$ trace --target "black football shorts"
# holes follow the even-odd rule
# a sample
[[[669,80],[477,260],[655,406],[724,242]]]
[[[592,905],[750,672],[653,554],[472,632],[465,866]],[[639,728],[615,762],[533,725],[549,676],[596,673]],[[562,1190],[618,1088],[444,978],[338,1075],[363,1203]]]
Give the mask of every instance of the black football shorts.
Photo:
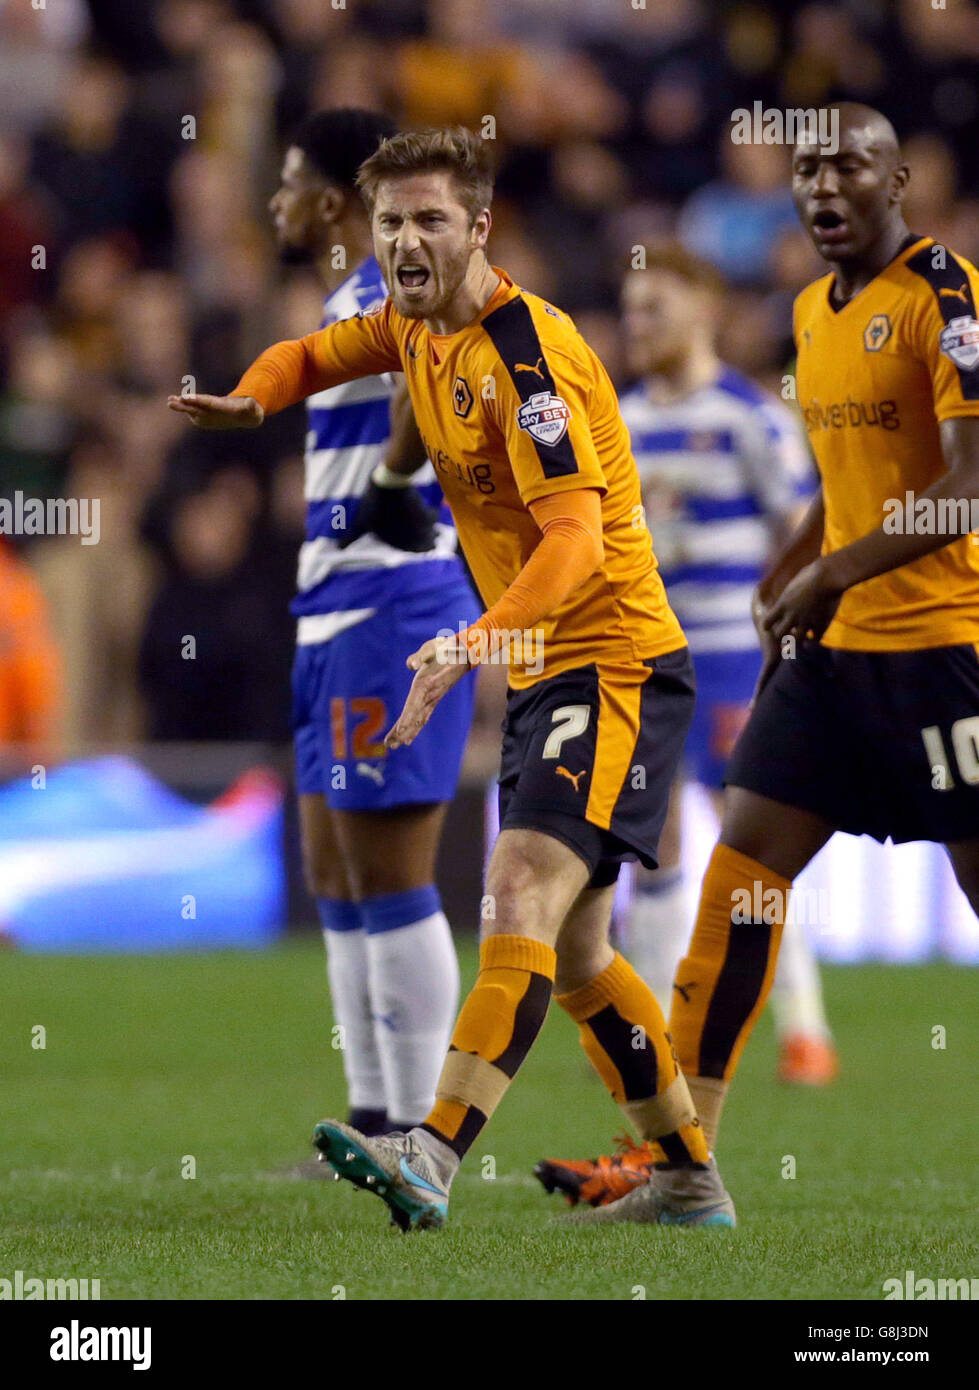
[[[783,659],[760,696],[728,764],[725,783],[819,814],[843,831],[901,842],[923,840],[947,843],[979,836],[979,658],[976,647],[968,644],[901,652],[854,652],[807,642],[793,659]]]
[[[655,869],[657,844],[666,816],[670,789],[679,765],[695,702],[695,677],[687,647],[647,661],[624,665],[588,664],[542,680],[527,689],[509,691],[504,722],[499,789],[500,830],[523,828],[549,834],[575,851],[592,873],[591,887],[607,886],[616,880],[622,860],[635,859]]]

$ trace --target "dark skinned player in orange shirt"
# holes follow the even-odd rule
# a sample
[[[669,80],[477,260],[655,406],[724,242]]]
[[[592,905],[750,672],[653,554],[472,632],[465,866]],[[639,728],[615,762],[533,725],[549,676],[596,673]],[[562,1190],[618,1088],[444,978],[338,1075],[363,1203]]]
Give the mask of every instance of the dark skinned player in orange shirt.
[[[823,484],[803,522],[759,587],[755,614],[767,653],[752,714],[728,764],[721,833],[705,876],[693,937],[676,976],[669,1026],[708,1140],[713,1148],[723,1102],[748,1037],[770,991],[791,882],[837,829],[894,841],[929,840],[944,844],[969,904],[979,913],[979,548],[969,531],[979,490],[979,272],[933,238],[908,231],[901,205],[910,176],[889,121],[873,108],[840,105],[838,150],[800,142],[793,153],[793,192],[800,219],[831,272],[803,290],[794,307],[798,397]],[[646,1220],[656,1194],[640,1186],[580,1217],[598,1222]],[[625,1189],[629,1173],[588,1176]]]
[[[314,1141],[339,1174],[383,1197],[399,1227],[442,1226],[457,1166],[495,1109],[540,1030],[552,992],[578,1024],[585,1052],[641,1137],[655,1147],[650,1221],[682,1225],[733,1225],[735,1212],[710,1155],[655,996],[607,941],[614,884],[624,857],[655,865],[656,844],[695,699],[692,666],[682,631],[667,603],[642,513],[638,475],[609,376],[565,314],[518,287],[486,258],[492,184],[486,146],[468,130],[395,135],[361,166],[358,181],[372,216],[374,248],[392,296],[375,314],[342,321],[297,342],[277,344],[256,360],[230,397],[172,396],[169,404],[203,428],[256,427],[270,413],[336,383],[389,370],[404,371],[418,424],[487,610],[464,634],[436,635],[408,660],[416,674],[403,712],[386,738],[390,748],[412,741],[445,691],[482,660],[511,660],[500,782],[501,827],[487,877],[479,976],[459,1016],[430,1116],[411,1132],[369,1138],[334,1120],[318,1124]]]

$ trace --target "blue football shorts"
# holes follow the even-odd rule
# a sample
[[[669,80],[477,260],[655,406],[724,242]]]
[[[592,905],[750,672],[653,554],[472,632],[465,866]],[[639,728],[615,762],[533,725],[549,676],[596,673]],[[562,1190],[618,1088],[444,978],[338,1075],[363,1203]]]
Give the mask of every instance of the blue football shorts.
[[[430,720],[412,744],[389,752],[382,742],[403,708],[414,675],[405,659],[441,630],[455,631],[477,619],[481,611],[466,580],[407,597],[386,605],[327,641],[297,647],[293,671],[293,719],[298,793],[321,793],[333,809],[356,811],[384,810],[412,804],[446,802],[453,798],[472,717],[475,675],[466,674],[437,705]]]

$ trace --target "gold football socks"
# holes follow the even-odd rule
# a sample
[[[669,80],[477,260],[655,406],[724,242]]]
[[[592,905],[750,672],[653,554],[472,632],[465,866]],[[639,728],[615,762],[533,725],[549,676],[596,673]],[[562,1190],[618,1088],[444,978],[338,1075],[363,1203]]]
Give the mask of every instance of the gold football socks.
[[[598,976],[575,991],[558,996],[557,1001],[578,1024],[582,1046],[613,1097],[642,1139],[651,1142],[657,1163],[671,1165],[706,1164],[709,1159],[708,1147],[655,995],[623,957],[616,952],[613,962]]]
[[[695,926],[686,957],[679,964],[675,978],[670,1025],[679,1060],[709,1144],[713,1148],[725,1096],[744,1047],[771,990],[791,883],[756,861],[720,843],[715,848],[705,875]]]
[[[436,1104],[420,1128],[442,1141],[460,1160],[497,1107],[540,1030],[549,1006],[556,966],[555,949],[541,941],[514,935],[494,935],[482,942],[478,978],[460,1012],[436,1090]]]

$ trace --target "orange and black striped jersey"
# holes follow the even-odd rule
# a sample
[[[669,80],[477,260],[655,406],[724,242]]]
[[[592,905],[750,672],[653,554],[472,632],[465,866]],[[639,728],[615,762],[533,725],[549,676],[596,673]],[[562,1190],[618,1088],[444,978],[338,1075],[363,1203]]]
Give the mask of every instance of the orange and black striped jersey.
[[[272,348],[250,368],[238,389],[274,409],[355,377],[403,370],[418,426],[453,516],[467,562],[487,607],[494,605],[519,574],[542,537],[528,504],[569,490],[594,489],[601,495],[603,560],[598,569],[538,624],[538,650],[544,663],[510,668],[510,684],[519,689],[570,668],[593,662],[632,663],[680,649],[686,639],[667,601],[643,517],[639,478],[615,392],[606,371],[567,315],[517,286],[496,267],[501,281],[495,293],[473,322],[452,335],[433,335],[422,320],[402,318],[389,298],[377,311],[339,322],[294,343],[287,373]]]
[[[914,238],[878,276],[840,308],[832,303],[833,275],[821,277],[798,295],[794,313],[798,398],[822,480],[825,509],[824,554],[839,549],[882,526],[896,504],[932,485],[946,470],[940,443],[939,422],[958,416],[979,416],[979,323],[976,315],[979,275],[973,266],[927,237]],[[979,538],[969,534],[920,559],[866,581],[847,591],[823,640],[828,646],[865,651],[907,650],[979,641]]]

